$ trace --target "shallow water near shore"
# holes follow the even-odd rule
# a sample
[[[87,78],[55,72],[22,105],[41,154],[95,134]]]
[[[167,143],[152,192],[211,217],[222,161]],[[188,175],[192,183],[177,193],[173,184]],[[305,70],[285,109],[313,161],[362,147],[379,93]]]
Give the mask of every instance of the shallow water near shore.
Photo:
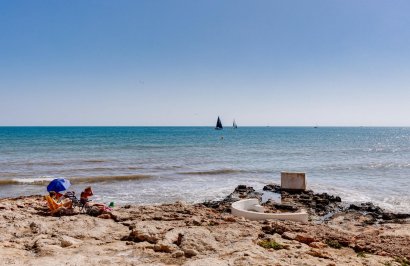
[[[410,128],[397,128],[277,127],[241,127],[237,129],[227,128],[218,132],[209,127],[0,127],[0,197],[36,194],[44,194],[46,184],[55,177],[66,177],[72,181],[72,189],[78,192],[87,185],[92,185],[96,195],[95,200],[107,202],[113,201],[118,204],[131,203],[137,204],[171,202],[178,200],[197,202],[224,197],[239,184],[246,184],[260,191],[264,185],[273,182],[279,183],[281,171],[302,171],[307,173],[309,188],[319,192],[326,192],[341,196],[344,201],[371,201],[389,210],[399,212],[410,212],[410,198],[408,191],[410,187]]]

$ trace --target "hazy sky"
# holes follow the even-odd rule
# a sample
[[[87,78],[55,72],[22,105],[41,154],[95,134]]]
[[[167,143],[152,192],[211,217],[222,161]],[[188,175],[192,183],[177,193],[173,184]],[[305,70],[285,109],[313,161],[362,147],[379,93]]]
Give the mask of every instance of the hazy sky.
[[[305,1],[301,0],[239,1],[206,0],[166,1],[155,0],[139,1],[106,1],[102,0],[36,1],[2,0],[0,4],[0,125],[214,125],[219,114],[225,124],[231,124],[234,117],[239,125],[324,125],[410,126],[410,1],[342,0]]]

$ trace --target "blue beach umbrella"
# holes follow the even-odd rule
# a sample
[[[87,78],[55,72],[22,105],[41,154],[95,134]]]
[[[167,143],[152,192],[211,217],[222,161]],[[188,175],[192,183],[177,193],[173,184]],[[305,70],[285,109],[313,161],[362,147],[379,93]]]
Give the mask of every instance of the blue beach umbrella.
[[[53,191],[58,192],[66,190],[71,186],[71,184],[69,180],[62,178],[59,178],[52,180],[47,187],[47,190],[48,192]]]

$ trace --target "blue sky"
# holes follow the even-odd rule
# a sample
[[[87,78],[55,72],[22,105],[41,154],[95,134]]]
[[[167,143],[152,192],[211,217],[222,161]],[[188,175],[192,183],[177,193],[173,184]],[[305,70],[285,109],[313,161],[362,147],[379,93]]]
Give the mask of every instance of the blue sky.
[[[213,125],[218,114],[224,123],[231,123],[234,117],[239,125],[271,125],[410,126],[410,28],[410,1],[351,1],[347,0],[299,1],[240,1],[151,1],[21,1],[3,0],[0,5],[0,125]]]

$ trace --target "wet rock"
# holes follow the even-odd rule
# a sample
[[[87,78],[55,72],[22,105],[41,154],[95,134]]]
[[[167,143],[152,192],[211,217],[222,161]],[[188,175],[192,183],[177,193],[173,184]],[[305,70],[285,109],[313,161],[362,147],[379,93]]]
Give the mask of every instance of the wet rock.
[[[385,220],[397,220],[410,218],[410,214],[400,213],[396,213],[398,214],[386,212],[381,215],[381,218]]]
[[[238,185],[233,192],[223,199],[224,200],[218,201],[211,201],[202,203],[202,205],[204,205],[207,207],[225,211],[230,213],[230,208],[232,203],[239,200],[249,198],[258,198],[260,201],[262,197],[262,193],[256,192],[253,188],[245,185]]]
[[[280,193],[281,191],[281,186],[276,184],[270,184],[263,187],[264,192],[265,191],[270,191],[276,193]]]
[[[241,192],[246,192],[248,188],[247,187],[246,185],[238,185],[236,189],[236,191]]]
[[[363,214],[369,215],[374,218],[367,221],[366,220],[366,224],[373,224],[381,220],[390,221],[400,222],[400,220],[404,220],[410,218],[410,214],[402,213],[396,213],[386,212],[381,208],[377,206],[370,202],[365,202],[367,203],[355,204],[351,204],[348,208],[348,210],[353,211],[357,211]]]
[[[341,202],[342,201],[340,197],[338,196],[335,197],[335,202]]]
[[[307,210],[311,217],[318,217],[318,219],[323,219],[319,217],[324,217],[328,218],[329,214],[332,214],[343,209],[341,202],[341,198],[330,195],[326,193],[319,193],[315,194],[312,190],[302,191],[283,191],[279,185],[274,184],[270,184],[266,186],[265,185],[264,190],[273,192],[277,193],[281,193],[281,197],[282,203],[285,202],[287,203],[282,205],[276,204],[277,209],[282,209],[290,211],[294,211],[297,209],[303,208]]]
[[[375,206],[373,203],[369,202],[365,203],[361,203],[360,205],[352,204],[349,207],[349,209],[354,210],[366,212],[381,214],[383,213],[383,210],[379,207]]]
[[[302,208],[306,209],[310,215],[310,218],[314,221],[325,221],[331,219],[332,216],[338,213],[346,211],[346,210],[359,212],[368,216],[372,219],[367,219],[361,222],[363,223],[368,224],[373,224],[382,220],[398,222],[402,220],[410,218],[410,214],[397,214],[383,211],[380,207],[376,206],[372,203],[351,204],[349,207],[344,204],[339,196],[335,196],[325,193],[315,193],[311,190],[303,191],[285,191],[281,190],[280,186],[276,184],[269,184],[263,188],[265,191],[269,191],[277,193],[281,193],[282,204],[267,202],[277,209],[292,211]],[[287,202],[284,205],[283,202]]]
[[[299,208],[295,206],[288,204],[284,204],[272,203],[272,206],[275,207],[275,208],[280,210],[289,211],[293,212],[298,210]]]

